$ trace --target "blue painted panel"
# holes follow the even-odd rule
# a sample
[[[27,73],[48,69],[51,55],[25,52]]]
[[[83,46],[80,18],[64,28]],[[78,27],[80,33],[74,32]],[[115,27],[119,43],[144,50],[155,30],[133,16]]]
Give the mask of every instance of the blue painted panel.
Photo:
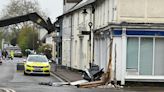
[[[122,30],[120,29],[116,30],[116,29],[112,31],[113,35],[122,35]]]
[[[127,30],[126,33],[126,35],[139,35],[152,36],[164,36],[164,31],[160,30],[162,31],[156,30],[151,30],[153,31],[147,30]],[[120,29],[115,29],[114,31],[113,29],[113,33],[112,31],[113,35],[118,35],[116,36],[121,35],[122,35],[122,30]]]
[[[128,35],[142,35],[153,36],[157,35],[158,36],[164,36],[164,31],[144,31],[146,30],[142,31],[131,31],[127,30],[126,33]]]

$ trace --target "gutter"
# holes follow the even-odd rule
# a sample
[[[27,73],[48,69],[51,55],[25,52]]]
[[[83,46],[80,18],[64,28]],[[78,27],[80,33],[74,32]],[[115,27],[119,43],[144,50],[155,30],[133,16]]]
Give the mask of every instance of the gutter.
[[[136,23],[128,22],[122,22],[120,23],[110,23],[106,26],[102,27],[98,29],[94,29],[93,32],[94,34],[97,33],[108,30],[109,29],[114,28],[118,28],[119,29],[124,27],[129,28],[142,29],[140,28],[145,29],[162,29],[163,31],[164,27],[164,23],[144,23],[140,22]]]

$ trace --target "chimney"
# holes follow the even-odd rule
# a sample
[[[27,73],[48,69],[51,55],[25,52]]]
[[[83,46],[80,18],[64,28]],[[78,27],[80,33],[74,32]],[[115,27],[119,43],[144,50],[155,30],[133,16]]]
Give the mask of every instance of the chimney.
[[[73,7],[78,3],[83,0],[63,0],[63,12],[65,13],[66,12]]]

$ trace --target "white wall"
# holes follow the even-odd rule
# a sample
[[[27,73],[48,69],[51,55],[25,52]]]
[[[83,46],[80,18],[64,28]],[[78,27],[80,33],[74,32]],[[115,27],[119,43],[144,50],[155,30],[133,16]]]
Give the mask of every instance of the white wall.
[[[124,21],[133,22],[144,22],[142,23],[147,22],[160,23],[164,22],[164,9],[163,11],[164,5],[163,7],[164,0],[118,0],[117,7],[118,14],[117,19],[118,22]]]
[[[62,40],[62,65],[70,67],[70,40]]]
[[[99,65],[99,66],[102,70],[103,67],[105,72],[107,69],[107,67],[109,59],[109,54],[110,50],[109,46],[110,42],[109,38],[96,38],[95,41],[94,51],[95,49],[94,58],[95,59],[94,64]]]
[[[71,25],[70,21],[71,23],[71,16],[64,16],[63,20],[62,33],[62,65],[70,67],[70,42],[71,28],[70,23]]]
[[[72,27],[73,33],[73,47],[72,51],[73,53],[72,57],[73,61],[72,62],[72,66],[73,68],[83,70],[89,67],[89,59],[90,61],[89,57],[90,59],[89,45],[88,41],[89,39],[89,35],[81,35],[81,31],[90,31],[88,24],[91,20],[90,21],[91,16],[90,18],[91,13],[90,9],[87,9],[88,14],[84,15],[83,13],[82,15],[83,10],[80,10],[73,13],[73,26],[72,24],[73,29]]]
[[[98,28],[104,27],[108,25],[108,23],[113,22],[116,20],[115,17],[115,10],[114,12],[115,4],[114,6],[115,3],[113,2],[117,0],[98,0],[96,1],[95,14],[95,29],[100,29]]]
[[[164,9],[163,11],[164,5],[163,7],[164,0],[98,0],[96,1],[95,14],[95,29],[98,29],[107,26],[108,24],[113,22],[118,23],[125,21],[128,22],[139,22],[146,23],[144,22],[151,23],[163,23],[164,21]]]
[[[84,14],[82,14],[83,10],[76,11],[71,14],[67,15],[65,15],[63,19],[62,38],[63,36],[62,43],[62,64],[66,66],[71,66],[71,67],[76,69],[83,70],[87,68],[89,68],[90,54],[88,39],[89,41],[89,35],[83,35],[82,36],[81,31],[90,31],[88,24],[91,20],[92,16],[91,9],[87,7],[86,7],[88,12],[84,17]],[[71,35],[71,29],[72,31],[72,38]],[[72,22],[72,26],[71,24]],[[71,53],[72,51],[72,55]]]

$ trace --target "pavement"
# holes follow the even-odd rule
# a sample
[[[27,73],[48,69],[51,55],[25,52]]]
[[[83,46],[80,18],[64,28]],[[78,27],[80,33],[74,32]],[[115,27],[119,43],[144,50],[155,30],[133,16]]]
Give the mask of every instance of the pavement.
[[[53,73],[64,81],[67,82],[71,82],[81,80],[83,80],[82,75],[80,72],[74,70],[74,71],[69,69],[58,66],[56,70],[54,69],[52,70],[55,70],[51,72]]]
[[[96,91],[96,89],[99,90],[101,92],[105,91],[104,90],[108,91],[107,90],[112,92],[164,92],[163,89],[164,91],[164,88],[159,86],[147,86],[143,84],[142,83],[142,87],[141,85],[135,86],[131,86],[131,83],[129,86],[125,86],[125,87],[120,89],[114,88],[108,88],[110,89],[106,88],[108,89],[104,88],[106,89],[99,88],[95,88]],[[57,69],[52,69],[57,71],[53,71],[51,72],[60,78],[64,81],[67,82],[71,82],[79,80],[83,80],[82,75],[80,72],[76,71],[61,67],[58,66]],[[94,90],[90,91],[92,92]],[[134,83],[133,85],[135,85]]]

